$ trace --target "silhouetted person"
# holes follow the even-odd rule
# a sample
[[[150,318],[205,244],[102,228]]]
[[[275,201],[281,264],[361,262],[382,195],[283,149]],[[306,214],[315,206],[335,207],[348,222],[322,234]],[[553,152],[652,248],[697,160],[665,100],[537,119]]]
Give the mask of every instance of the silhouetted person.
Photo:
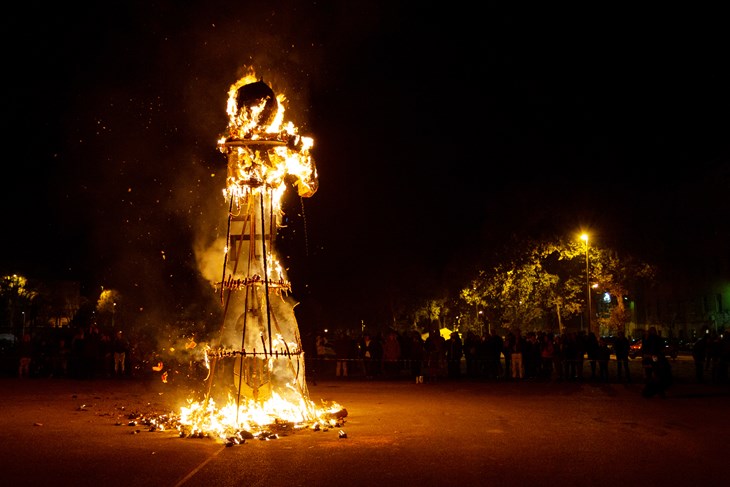
[[[79,327],[76,333],[71,340],[71,344],[69,358],[70,371],[73,378],[80,379],[85,377],[85,365],[84,361],[85,355],[85,333],[83,328]]]
[[[18,348],[18,378],[29,378],[31,375],[31,366],[34,352],[32,339],[30,334],[25,333],[22,338]]]
[[[504,379],[510,380],[512,376],[512,345],[515,339],[515,334],[510,330],[506,335],[503,341],[503,345],[502,352],[504,356],[505,363],[504,370]]]
[[[625,374],[627,384],[631,382],[629,367],[629,358],[630,342],[626,336],[624,330],[619,330],[614,343],[614,352],[616,357],[617,367],[617,380],[620,382]]]
[[[598,380],[604,382],[609,382],[609,371],[608,371],[610,356],[610,350],[606,341],[602,337],[598,341],[596,353],[596,359],[598,367]]]
[[[651,364],[648,366],[652,369],[646,380],[645,386],[642,392],[642,396],[649,398],[658,395],[665,398],[665,392],[671,385],[673,380],[672,375],[671,365],[664,352],[651,356]]]
[[[553,340],[553,369],[557,374],[557,380],[562,381],[564,377],[564,358],[563,341],[563,337],[559,335],[554,335]]]
[[[390,329],[387,333],[384,341],[382,345],[382,367],[386,375],[390,378],[394,378],[398,376],[400,370],[401,348],[398,334],[394,331]]]
[[[506,355],[504,340],[493,328],[490,335],[486,339],[483,344],[485,359],[485,373],[487,378],[492,379],[499,379],[504,377],[505,372],[502,366],[501,357],[504,352]],[[509,370],[509,364],[505,364],[505,369]]]
[[[522,337],[520,329],[516,329],[513,335],[510,343],[511,359],[511,379],[523,379],[525,375],[523,361],[523,353],[525,346],[523,337]]]
[[[576,379],[580,381],[584,379],[584,361],[586,353],[587,343],[587,337],[585,331],[581,331],[576,334],[575,346],[576,345],[575,363],[576,375]]]
[[[432,329],[426,341],[424,347],[427,360],[427,365],[428,381],[436,381],[441,374],[445,360],[445,352],[446,344],[445,340],[440,334],[439,329]]]
[[[66,377],[68,374],[68,360],[70,351],[68,345],[68,341],[63,337],[59,337],[57,343],[56,343],[52,353],[52,368],[51,377]]]
[[[354,358],[353,353],[354,343],[353,345],[353,340],[350,336],[349,333],[340,331],[336,336],[334,344],[336,362],[335,371],[336,377],[348,377],[348,364],[350,360]]]
[[[371,379],[375,377],[378,373],[377,369],[379,364],[380,356],[379,348],[377,342],[369,333],[365,333],[360,343],[360,355],[363,365],[363,370],[365,377]]]
[[[596,334],[591,332],[586,335],[586,352],[589,362],[591,375],[590,378],[594,381],[597,377],[597,356],[599,344]]]
[[[695,343],[692,348],[692,354],[695,370],[695,378],[698,383],[704,383],[704,372],[706,365],[708,345],[709,335],[708,330],[706,330]]]
[[[541,359],[540,374],[541,378],[549,380],[552,378],[553,367],[554,363],[555,347],[554,338],[552,333],[543,333],[541,336],[540,347],[539,345],[540,353],[540,361]]]
[[[654,357],[660,355],[664,356],[663,343],[657,332],[656,328],[653,325],[644,335],[641,348],[642,362],[644,369],[646,379],[651,379],[652,374],[656,371]]]
[[[116,333],[112,346],[114,361],[114,377],[124,377],[126,372],[126,359],[129,349],[129,343],[121,330]]]
[[[459,378],[461,374],[461,361],[463,354],[463,344],[458,332],[452,332],[448,341],[447,342],[446,353],[448,377],[453,378]]]
[[[565,336],[562,348],[563,352],[565,379],[571,381],[576,380],[577,376],[577,363],[578,347],[576,343],[577,341],[577,335],[575,332],[571,332]]]
[[[468,377],[473,378],[477,377],[478,371],[479,348],[481,344],[481,340],[476,334],[471,331],[468,331],[464,343],[464,354],[466,365],[466,373]]]
[[[407,349],[407,354],[406,358],[409,362],[410,365],[411,377],[421,382],[423,381],[423,373],[422,369],[425,356],[424,342],[419,332],[413,329],[408,337],[406,351]]]

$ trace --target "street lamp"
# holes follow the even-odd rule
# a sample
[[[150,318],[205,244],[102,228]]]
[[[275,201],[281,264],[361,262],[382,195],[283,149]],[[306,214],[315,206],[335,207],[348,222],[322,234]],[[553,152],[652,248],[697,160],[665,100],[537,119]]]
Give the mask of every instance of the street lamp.
[[[586,311],[587,315],[587,323],[588,333],[592,332],[591,331],[591,296],[589,278],[589,238],[588,234],[584,233],[579,237],[585,242],[585,250],[586,272],[586,283],[587,305]]]

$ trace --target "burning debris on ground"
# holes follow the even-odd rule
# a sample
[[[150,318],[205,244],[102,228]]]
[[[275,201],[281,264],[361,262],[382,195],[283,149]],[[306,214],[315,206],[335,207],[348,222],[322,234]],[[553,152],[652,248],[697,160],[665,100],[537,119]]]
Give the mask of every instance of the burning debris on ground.
[[[309,424],[275,419],[272,423],[244,429],[229,428],[224,433],[213,434],[209,431],[187,424],[182,423],[179,416],[172,414],[150,414],[138,412],[129,413],[126,418],[126,425],[135,429],[130,433],[137,434],[141,432],[140,426],[144,426],[148,432],[162,432],[177,431],[178,437],[192,439],[209,439],[222,442],[227,447],[243,444],[248,440],[256,439],[266,441],[277,439],[302,431],[323,432],[344,426],[347,415],[346,409],[341,409],[335,412],[324,415],[318,420]],[[346,434],[340,429],[338,434],[340,438],[347,438]],[[116,426],[121,426],[125,423],[117,421]]]

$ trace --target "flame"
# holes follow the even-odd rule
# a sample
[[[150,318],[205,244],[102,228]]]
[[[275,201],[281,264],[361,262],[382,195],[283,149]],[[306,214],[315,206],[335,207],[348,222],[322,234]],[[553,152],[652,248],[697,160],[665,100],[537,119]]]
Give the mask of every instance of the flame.
[[[229,171],[224,195],[227,199],[232,197],[238,209],[249,195],[258,193],[266,189],[272,189],[276,196],[271,200],[277,213],[281,210],[281,198],[285,190],[285,180],[287,176],[291,177],[299,195],[305,197],[312,196],[318,189],[318,176],[311,152],[314,142],[312,138],[299,135],[298,128],[290,121],[284,122],[285,105],[286,99],[283,94],[276,95],[276,102],[270,101],[276,111],[272,121],[261,124],[260,118],[264,109],[268,108],[266,99],[251,107],[238,107],[238,90],[242,87],[259,81],[252,70],[240,79],[229,88],[227,110],[229,120],[227,136],[219,139],[218,146],[220,151],[229,154]]]
[[[266,402],[247,400],[238,405],[233,396],[223,407],[218,407],[212,399],[206,402],[188,400],[188,406],[182,408],[178,422],[178,430],[188,436],[194,436],[202,432],[216,439],[223,441],[245,432],[258,436],[282,422],[291,423],[295,429],[316,428],[323,424],[326,428],[333,428],[341,425],[346,414],[338,403],[323,403],[319,407],[312,401],[300,396],[298,401],[282,397],[274,392]]]
[[[274,236],[283,216],[282,199],[290,182],[301,197],[311,197],[318,190],[318,175],[311,152],[314,146],[314,139],[300,135],[297,127],[285,118],[286,97],[275,92],[249,68],[248,73],[229,87],[227,104],[228,124],[225,134],[218,139],[218,149],[227,155],[228,169],[224,196],[230,203],[229,230],[224,249],[224,276],[213,286],[227,296],[220,346],[215,349],[207,345],[199,348],[191,337],[184,350],[203,352],[207,373],[208,391],[204,400],[189,400],[179,415],[179,428],[193,435],[202,433],[223,440],[240,435],[242,431],[261,433],[275,423],[288,422],[300,428],[310,425],[338,426],[347,413],[337,402],[316,404],[309,399],[304,374],[304,356],[292,304],[284,298],[291,288],[273,248]],[[217,361],[235,359],[233,370],[223,369],[223,385],[213,389]]]

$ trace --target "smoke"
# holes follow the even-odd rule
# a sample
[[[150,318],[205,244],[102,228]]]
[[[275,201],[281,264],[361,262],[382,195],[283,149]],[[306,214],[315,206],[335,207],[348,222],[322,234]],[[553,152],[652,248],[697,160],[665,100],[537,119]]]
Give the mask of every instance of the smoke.
[[[194,246],[194,250],[199,271],[203,277],[213,283],[222,280],[222,274],[224,255],[225,238],[218,238],[210,245],[205,245],[204,241],[199,238],[198,244]]]
[[[27,91],[54,96],[20,96],[40,105],[23,102],[22,113],[34,121],[29,134],[45,133],[47,137],[31,139],[33,144],[63,141],[38,153],[55,155],[42,172],[52,183],[49,190],[34,187],[21,194],[38,195],[37,202],[48,201],[43,224],[21,233],[25,253],[67,274],[88,282],[88,289],[119,288],[137,318],[144,322],[166,322],[196,306],[204,307],[215,298],[211,284],[221,279],[227,210],[222,190],[225,186],[226,161],[215,145],[227,126],[226,101],[229,87],[250,67],[288,100],[286,116],[307,136],[310,118],[317,113],[310,105],[311,89],[337,83],[338,62],[347,57],[349,47],[363,39],[363,30],[374,16],[367,2],[327,3],[274,1],[244,2],[215,1],[174,7],[133,1],[117,7],[114,15],[103,15],[98,9],[78,8],[63,16],[67,22],[57,23],[58,8],[40,12],[38,33],[46,33],[63,41],[45,45],[42,36],[28,38],[29,48],[48,51],[53,70],[34,62],[22,70]],[[44,113],[43,126],[36,125],[36,113]],[[30,221],[38,221],[29,203]]]

